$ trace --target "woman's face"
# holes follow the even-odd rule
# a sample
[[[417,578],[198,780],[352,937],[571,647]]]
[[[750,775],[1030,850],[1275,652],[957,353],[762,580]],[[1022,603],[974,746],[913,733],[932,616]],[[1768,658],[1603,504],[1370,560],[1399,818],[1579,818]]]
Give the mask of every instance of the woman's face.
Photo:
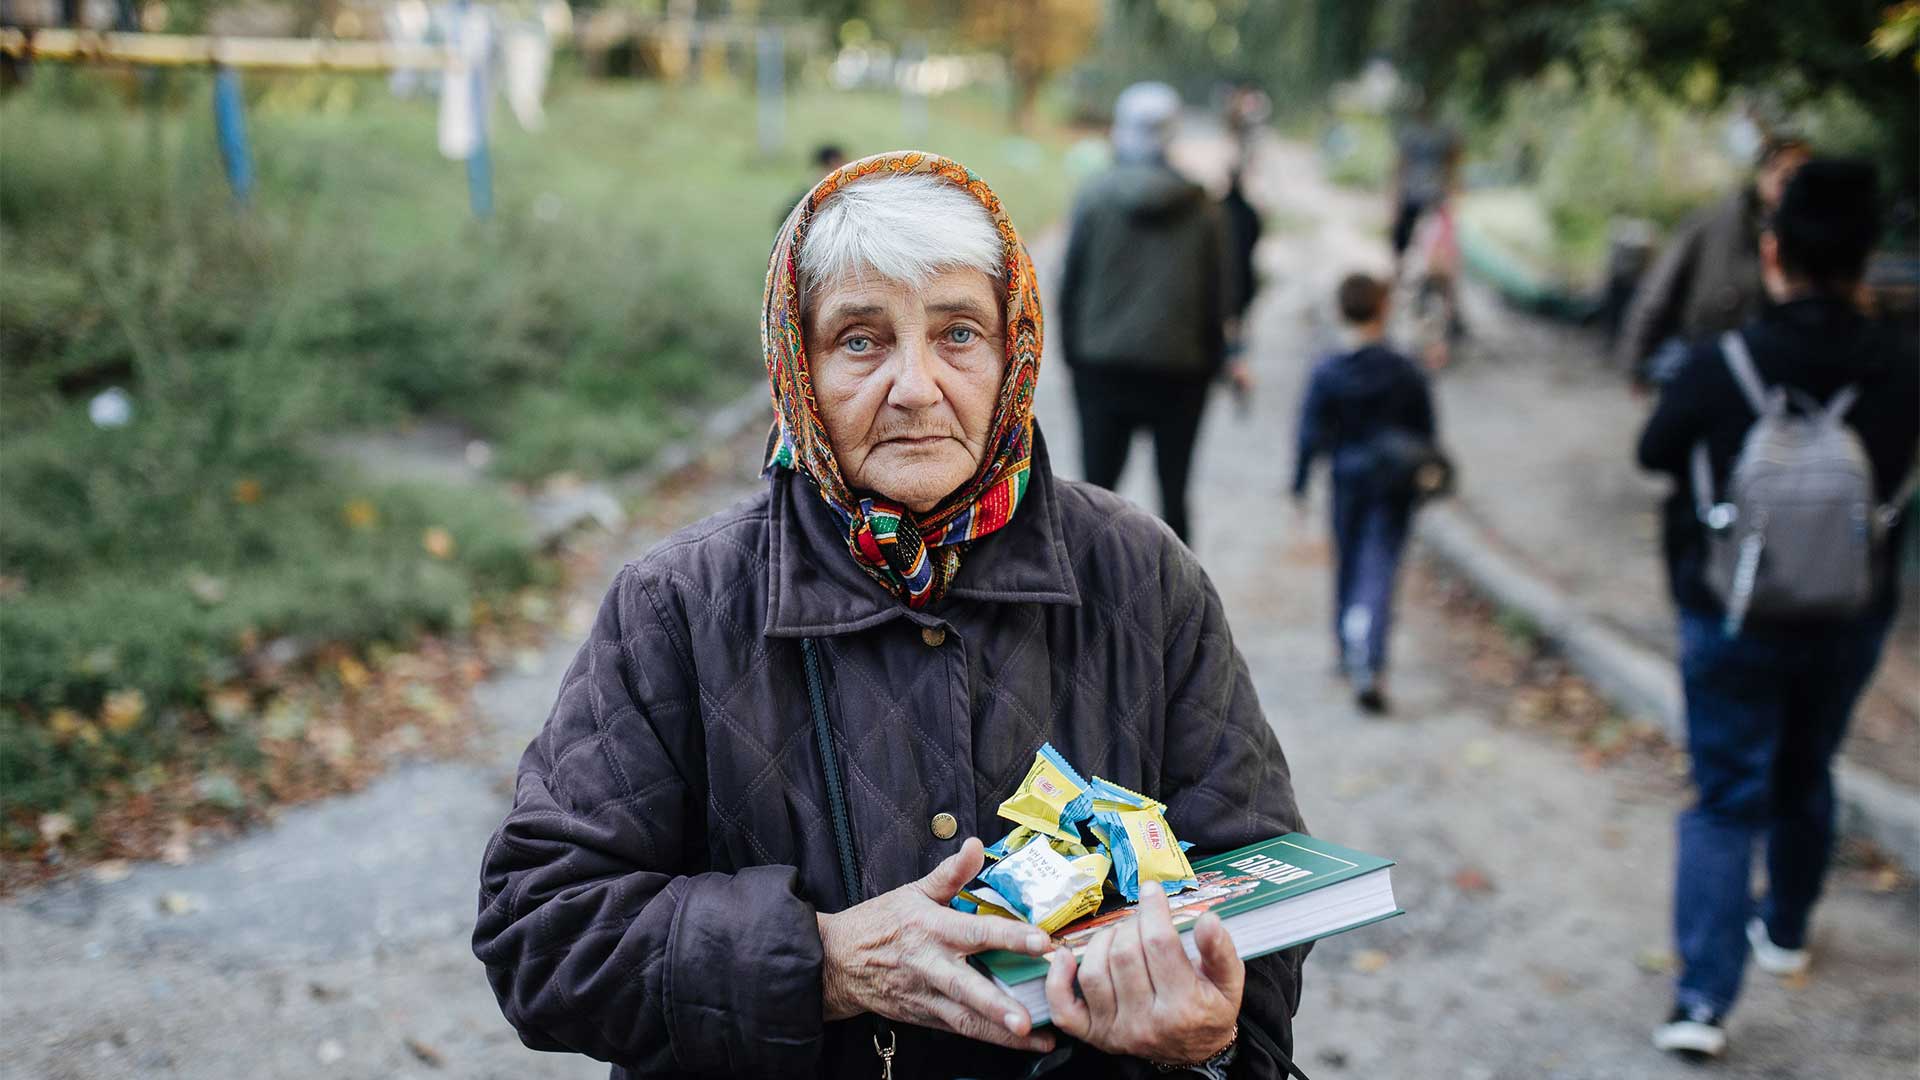
[[[936,276],[922,288],[878,278],[827,286],[811,306],[805,325],[806,345],[818,409],[840,469],[850,487],[876,492],[917,512],[930,510],[973,475],[982,460],[1005,365],[1004,319],[999,288],[984,272],[956,269]]]

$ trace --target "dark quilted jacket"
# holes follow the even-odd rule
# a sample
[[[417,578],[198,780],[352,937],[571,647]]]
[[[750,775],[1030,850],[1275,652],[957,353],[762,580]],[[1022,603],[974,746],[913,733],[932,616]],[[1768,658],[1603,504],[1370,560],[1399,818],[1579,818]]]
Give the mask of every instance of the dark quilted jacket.
[[[879,1076],[873,1016],[823,1025],[816,911],[835,911],[923,876],[972,834],[991,842],[1010,828],[994,811],[1025,774],[1036,748],[1048,739],[1080,768],[1163,798],[1175,833],[1207,855],[1302,827],[1283,753],[1261,710],[1215,592],[1193,555],[1157,520],[1101,489],[1052,477],[1041,445],[1031,487],[1011,524],[969,550],[948,597],[922,614],[901,605],[855,567],[830,510],[803,479],[781,473],[762,494],[678,533],[618,573],[548,719],[521,759],[512,809],[485,852],[474,946],[508,1019],[532,1048],[575,1051],[614,1063],[613,1076]],[[819,640],[863,879],[860,899],[843,894],[808,704],[799,639]],[[1240,1044],[1234,1076],[1279,1076],[1258,1035],[1289,1051],[1304,948],[1250,961]],[[902,1024],[892,1024],[897,1077],[1025,1075],[1032,1057]],[[1080,1047],[1054,1077],[1152,1073]],[[960,820],[954,839],[935,839],[929,819],[944,811]]]

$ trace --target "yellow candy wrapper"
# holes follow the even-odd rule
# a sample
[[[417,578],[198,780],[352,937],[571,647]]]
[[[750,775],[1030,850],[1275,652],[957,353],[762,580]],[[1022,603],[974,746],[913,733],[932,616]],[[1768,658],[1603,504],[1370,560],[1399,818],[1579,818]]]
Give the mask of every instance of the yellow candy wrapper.
[[[962,912],[1025,921],[1005,905],[1004,899],[990,888],[981,886],[976,889],[962,889],[948,905]]]
[[[1176,893],[1195,884],[1195,875],[1185,853],[1158,808],[1122,809],[1099,808],[1092,811],[1089,828],[1100,839],[1112,861],[1116,888],[1128,902],[1138,901],[1140,881],[1159,881],[1168,893]]]
[[[1080,841],[1076,824],[1086,819],[1091,810],[1091,798],[1088,792],[1089,785],[1050,744],[1043,744],[1037,752],[1033,766],[1014,793],[998,807],[998,816],[1061,840]]]
[[[1103,884],[1113,863],[1106,855],[1091,853],[1070,857],[1056,850],[1051,843],[1028,843],[986,869],[979,878],[985,889],[974,888],[976,899],[989,891],[1004,899],[1015,914],[1048,933],[1097,910],[1101,904]]]
[[[1091,778],[1089,789],[1093,808],[1124,809],[1137,809],[1150,807],[1164,814],[1166,805],[1143,794],[1095,775]]]

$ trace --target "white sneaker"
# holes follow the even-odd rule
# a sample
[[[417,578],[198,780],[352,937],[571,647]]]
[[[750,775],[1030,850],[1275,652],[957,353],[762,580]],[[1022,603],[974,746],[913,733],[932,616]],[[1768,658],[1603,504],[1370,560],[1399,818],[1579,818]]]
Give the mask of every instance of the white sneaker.
[[[1789,976],[1799,974],[1807,970],[1810,963],[1810,953],[1805,949],[1788,949],[1780,947],[1773,943],[1762,919],[1755,917],[1750,920],[1747,926],[1747,936],[1751,946],[1755,965],[1766,973],[1777,976]]]
[[[1727,1043],[1723,1018],[1704,1008],[1687,1009],[1677,1005],[1666,1022],[1656,1029],[1652,1037],[1653,1046],[1662,1051],[1698,1058],[1717,1057],[1724,1053]]]

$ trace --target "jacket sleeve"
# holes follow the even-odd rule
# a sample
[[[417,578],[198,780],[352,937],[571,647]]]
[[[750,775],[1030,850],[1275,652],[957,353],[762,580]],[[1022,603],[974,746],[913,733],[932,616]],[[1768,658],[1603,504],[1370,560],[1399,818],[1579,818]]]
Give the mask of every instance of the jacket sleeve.
[[[564,681],[553,712],[521,758],[512,809],[485,849],[473,946],[507,1019],[532,1049],[575,1051],[637,1071],[754,1075],[808,1071],[819,1053],[822,1027],[821,948],[814,909],[798,895],[794,868],[766,865],[731,874],[706,872],[704,754],[695,685],[686,658],[685,621],[663,616],[654,591],[631,566],[617,578]]]
[[[1167,817],[1175,835],[1194,844],[1196,855],[1214,854],[1306,828],[1296,802],[1286,757],[1258,701],[1246,663],[1234,645],[1220,599],[1195,558],[1185,548],[1170,544],[1165,559],[1171,622],[1165,645],[1167,706],[1161,785],[1169,795]],[[1243,1032],[1230,1073],[1236,1077],[1278,1077],[1286,1072],[1246,1030],[1254,1027],[1283,1053],[1292,1054],[1292,1020],[1300,1001],[1302,965],[1311,945],[1293,948],[1248,961],[1240,1021]]]
[[[1323,409],[1325,395],[1320,371],[1316,368],[1310,377],[1301,405],[1297,426],[1295,463],[1291,491],[1295,495],[1302,495],[1306,491],[1313,461],[1322,448],[1324,435]]]
[[[1637,449],[1637,461],[1643,469],[1670,473],[1685,480],[1693,447],[1706,433],[1711,404],[1726,389],[1732,389],[1731,376],[1727,374],[1716,345],[1704,344],[1695,347],[1674,379],[1662,388],[1657,404],[1641,433]]]
[[[1637,286],[1622,321],[1620,335],[1615,347],[1615,363],[1622,370],[1632,373],[1637,380],[1645,377],[1645,362],[1658,345],[1678,331],[1685,306],[1703,232],[1702,222],[1696,218],[1683,225]]]

